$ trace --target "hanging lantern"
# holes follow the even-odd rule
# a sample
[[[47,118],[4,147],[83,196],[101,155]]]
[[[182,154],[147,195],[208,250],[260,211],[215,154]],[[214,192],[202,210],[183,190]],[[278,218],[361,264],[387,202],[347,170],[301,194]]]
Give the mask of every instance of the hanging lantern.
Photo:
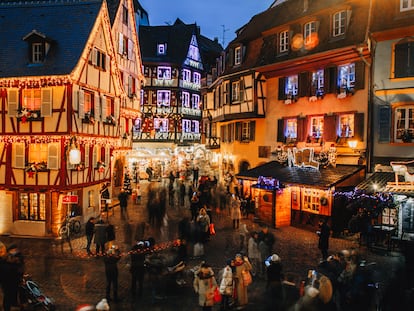
[[[75,165],[80,164],[81,160],[81,153],[76,143],[76,138],[72,138],[69,153],[69,162],[71,165]]]

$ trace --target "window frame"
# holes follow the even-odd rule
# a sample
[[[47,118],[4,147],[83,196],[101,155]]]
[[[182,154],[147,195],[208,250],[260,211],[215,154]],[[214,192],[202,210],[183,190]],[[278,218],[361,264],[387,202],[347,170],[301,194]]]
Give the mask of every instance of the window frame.
[[[341,138],[353,138],[355,135],[355,114],[353,113],[343,113],[338,115],[338,136]],[[348,122],[342,122],[345,121],[345,118],[348,118]]]
[[[19,220],[34,221],[46,221],[46,193],[30,192],[20,192],[18,195],[18,205],[17,216]],[[22,218],[22,208],[25,209],[27,208],[27,216]],[[31,211],[33,209],[37,210],[35,214],[33,214],[38,216],[33,219]],[[27,206],[24,206],[23,203],[25,201],[27,202]],[[30,203],[35,200],[38,202]],[[27,197],[26,199],[23,197]]]
[[[314,138],[318,139],[323,137],[324,129],[324,116],[311,116],[309,119],[310,126],[309,133],[312,138]]]
[[[241,63],[242,55],[242,51],[241,46],[237,46],[234,50],[234,65],[240,65]]]
[[[171,103],[171,91],[169,90],[157,90],[157,107],[170,107]],[[165,95],[167,96],[164,96]]]
[[[33,42],[31,46],[32,54],[32,63],[36,64],[43,63],[44,59],[44,43],[40,42]]]
[[[299,75],[292,75],[286,77],[285,90],[285,94],[288,100],[289,99],[293,99],[297,97],[298,96],[299,82]]]
[[[239,102],[241,100],[240,97],[240,90],[241,85],[239,80],[237,81],[233,81],[231,84],[232,88],[231,99],[232,102]]]
[[[186,108],[190,108],[191,107],[190,94],[189,92],[184,92],[186,91],[182,92],[182,107]]]
[[[286,139],[286,141],[287,143],[296,142],[298,138],[298,120],[295,116],[295,118],[286,118],[285,121],[285,125],[284,132]],[[292,132],[292,136],[291,134]]]
[[[157,69],[157,79],[160,80],[171,80],[172,72],[172,70],[170,66],[158,66]]]
[[[154,128],[156,131],[157,132],[164,133],[168,133],[169,123],[169,119],[167,118],[154,118]]]
[[[183,69],[182,72],[182,80],[186,82],[191,82],[191,70],[187,69]]]
[[[279,33],[279,53],[285,53],[289,51],[289,30],[284,30]]]
[[[167,53],[167,43],[158,43],[157,46],[157,55],[166,55]]]
[[[197,85],[201,85],[201,74],[198,72],[193,72],[193,83]]]
[[[323,97],[323,96],[325,92],[324,88],[325,80],[325,73],[324,69],[321,69],[311,72],[311,89],[312,91],[311,96]]]
[[[192,94],[191,97],[191,108],[194,109],[200,109],[200,95],[198,94]]]
[[[333,14],[332,21],[332,36],[335,38],[345,35],[346,31],[347,21],[347,12],[346,10],[342,10]]]
[[[411,11],[409,10],[414,10],[414,0],[400,0],[400,11],[402,12]],[[405,6],[406,4],[406,8]]]
[[[393,138],[394,142],[404,142],[403,134],[407,131],[411,138],[414,138],[414,103],[412,104],[404,105],[395,107],[393,110],[393,114],[394,114],[393,118],[394,122],[393,129]],[[400,119],[397,111],[401,110],[405,111],[405,117]],[[399,126],[400,122],[401,119],[403,119],[404,124],[402,125],[404,126]]]
[[[355,87],[356,79],[356,72],[355,63],[353,62],[354,63],[349,63],[341,65],[338,66],[337,83],[338,88],[340,91],[341,92],[339,93],[352,91]]]

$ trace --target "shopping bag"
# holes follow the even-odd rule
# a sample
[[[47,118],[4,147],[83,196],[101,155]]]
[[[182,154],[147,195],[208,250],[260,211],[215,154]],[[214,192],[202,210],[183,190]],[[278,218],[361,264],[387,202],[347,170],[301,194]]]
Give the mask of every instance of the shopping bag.
[[[218,287],[216,287],[214,291],[213,298],[214,303],[220,303],[222,301],[222,297]]]
[[[210,235],[215,235],[216,234],[215,229],[215,227],[213,223],[212,222],[209,226],[209,231]]]
[[[199,257],[204,255],[204,245],[201,243],[197,243],[195,244],[194,245],[194,257]]]
[[[252,277],[249,271],[247,270],[242,270],[243,283],[245,287],[246,286],[247,286],[251,284],[252,282]]]

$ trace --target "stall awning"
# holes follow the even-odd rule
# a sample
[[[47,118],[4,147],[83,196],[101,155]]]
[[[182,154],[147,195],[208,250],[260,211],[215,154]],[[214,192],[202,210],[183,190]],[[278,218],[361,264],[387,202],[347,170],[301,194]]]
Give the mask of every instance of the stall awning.
[[[292,185],[307,185],[319,188],[329,189],[329,188],[343,184],[343,186],[350,186],[358,184],[361,180],[360,175],[364,180],[365,176],[365,167],[360,165],[338,165],[335,167],[330,167],[317,169],[302,167],[291,167],[283,165],[275,161],[272,161],[259,166],[236,175],[237,178],[241,179],[256,180],[260,176],[272,177],[280,181],[281,186]],[[352,181],[350,185],[346,185],[346,181],[352,179],[353,177],[357,177],[357,179]]]
[[[414,185],[410,183],[405,181],[403,176],[398,176],[398,185],[395,181],[395,172],[375,172],[370,176],[362,182],[356,186],[356,190],[360,190],[366,193],[371,194],[375,192],[386,192],[404,195],[410,196],[414,196]]]

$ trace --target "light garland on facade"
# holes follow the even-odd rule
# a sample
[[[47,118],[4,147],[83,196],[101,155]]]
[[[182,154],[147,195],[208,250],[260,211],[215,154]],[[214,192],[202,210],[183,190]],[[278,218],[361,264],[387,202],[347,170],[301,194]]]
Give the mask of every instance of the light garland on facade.
[[[55,76],[48,77],[34,77],[18,78],[0,79],[0,87],[5,87],[9,88],[13,87],[18,88],[34,88],[54,86],[59,86],[69,84],[72,82],[70,78],[66,76],[61,77]]]

